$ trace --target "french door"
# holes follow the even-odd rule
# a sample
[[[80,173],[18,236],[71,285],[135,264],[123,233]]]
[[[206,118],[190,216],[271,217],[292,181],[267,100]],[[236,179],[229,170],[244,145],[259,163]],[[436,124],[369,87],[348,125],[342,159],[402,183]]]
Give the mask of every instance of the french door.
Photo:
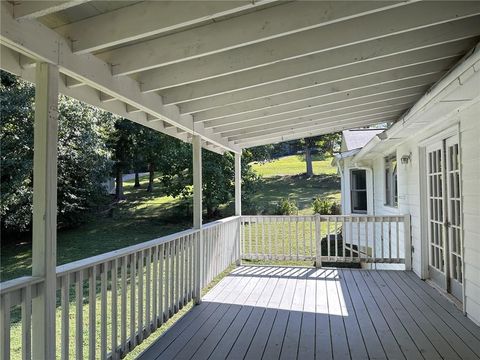
[[[452,136],[427,147],[426,156],[428,186],[428,232],[429,254],[429,274],[430,278],[461,301],[462,297],[463,262],[461,222],[462,216],[460,186],[461,180],[458,136]]]

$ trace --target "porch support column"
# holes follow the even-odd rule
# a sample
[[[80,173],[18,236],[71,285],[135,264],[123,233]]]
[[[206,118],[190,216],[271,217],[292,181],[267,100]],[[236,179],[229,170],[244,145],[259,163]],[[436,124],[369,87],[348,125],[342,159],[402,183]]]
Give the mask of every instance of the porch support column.
[[[235,153],[235,216],[242,216],[241,199],[241,153]],[[235,242],[236,246],[236,265],[239,266],[241,265],[241,242],[242,222],[240,217],[238,223],[238,229],[236,233],[237,238]]]
[[[56,273],[56,237],[57,215],[57,144],[58,122],[58,88],[59,74],[57,66],[45,63],[36,63],[36,70],[34,141],[33,192],[33,232],[32,236],[33,246],[32,276],[44,278],[44,283],[39,295],[32,302],[32,359],[55,359],[55,345]]]
[[[196,280],[197,282],[195,294],[195,303],[198,304],[201,302],[201,287],[203,263],[203,238],[201,229],[202,227],[202,152],[201,137],[198,135],[194,135],[192,143],[193,155],[193,227],[200,230],[197,243],[197,255],[198,255],[196,263]]]
[[[241,205],[241,153],[235,153],[235,215],[237,216],[241,216],[242,212]]]

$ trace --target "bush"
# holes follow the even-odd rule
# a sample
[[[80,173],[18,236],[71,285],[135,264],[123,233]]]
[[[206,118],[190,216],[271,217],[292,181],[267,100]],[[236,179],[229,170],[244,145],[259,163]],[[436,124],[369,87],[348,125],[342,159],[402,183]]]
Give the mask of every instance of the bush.
[[[340,204],[334,200],[326,198],[323,198],[317,197],[313,200],[312,205],[314,212],[314,214],[329,215],[337,215],[341,213],[341,211]]]
[[[275,214],[278,215],[294,215],[298,214],[298,208],[295,201],[289,198],[283,198],[277,203],[276,208]]]

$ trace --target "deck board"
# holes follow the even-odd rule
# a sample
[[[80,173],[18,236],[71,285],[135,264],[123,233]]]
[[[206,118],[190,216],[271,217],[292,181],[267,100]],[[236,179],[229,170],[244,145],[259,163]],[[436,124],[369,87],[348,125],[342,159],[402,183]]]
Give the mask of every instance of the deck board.
[[[333,269],[320,269],[289,267],[255,266],[242,266],[235,269],[206,294],[202,303],[191,310],[160,338],[139,356],[139,360],[168,359],[377,359],[480,359],[480,328],[463,315],[457,308],[436,290],[410,272],[381,270]]]

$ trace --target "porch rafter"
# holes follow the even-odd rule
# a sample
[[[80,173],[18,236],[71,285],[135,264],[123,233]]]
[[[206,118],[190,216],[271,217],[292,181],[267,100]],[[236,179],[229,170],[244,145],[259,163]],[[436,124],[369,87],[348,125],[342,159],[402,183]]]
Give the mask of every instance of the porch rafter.
[[[232,18],[227,21],[214,22],[210,24],[120,48],[98,54],[99,57],[113,64],[113,72],[117,75],[126,75],[206,56],[286,36],[330,24],[392,8],[406,4],[400,1],[358,2],[354,4],[339,2],[328,2],[320,5],[316,2],[286,2],[274,1],[269,4],[274,5],[239,17]],[[318,10],[323,7],[329,10],[323,11]],[[262,5],[262,0],[256,4]],[[294,11],[296,16],[291,16]]]
[[[88,55],[75,55],[71,50],[68,42],[54,31],[37,22],[28,20],[15,20],[12,15],[12,5],[2,1],[1,6],[2,30],[0,40],[3,44],[26,56],[53,64],[58,64],[60,71],[64,74],[78,80],[92,88],[97,92],[101,92],[175,126],[189,133],[197,132],[203,140],[207,140],[216,145],[231,151],[237,152],[241,150],[216,136],[206,139],[194,126],[191,116],[185,116],[180,114],[176,106],[163,106],[161,97],[156,94],[144,94],[140,92],[138,84],[135,80],[128,77],[112,77],[109,65],[94,56]]]
[[[405,110],[448,71],[480,38],[480,3],[471,1],[433,2],[422,1],[326,2],[279,1],[275,0],[216,2],[218,1],[105,3],[98,6],[81,1],[42,1],[45,12],[18,18],[15,9],[32,5],[30,1],[19,0],[15,2],[2,2],[2,67],[31,81],[35,61],[41,61],[58,65],[62,80],[58,87],[61,92],[187,142],[199,134],[206,149],[221,153],[226,151],[241,152],[242,148],[259,140],[269,128],[275,129],[274,139],[291,134],[294,124],[298,124],[298,137],[304,136],[307,124],[313,126],[312,133],[318,133],[319,129],[331,129],[333,120],[340,121],[334,129],[357,125],[361,115],[388,116],[403,105]],[[389,102],[383,107],[378,103],[383,100]]]
[[[478,25],[480,20],[474,17],[480,13],[480,4],[475,2],[466,2],[440,3],[434,8],[427,3],[419,2],[396,8],[386,12],[381,12],[332,24],[302,32],[289,35],[256,44],[248,45],[225,52],[166,66],[160,68],[142,72],[138,77],[144,91],[159,90],[213,78],[272,64],[276,62],[307,56],[333,49],[357,44],[419,29],[423,29],[444,23],[443,32],[449,31],[451,22],[466,20],[464,26],[472,28],[473,24],[469,24],[468,18],[475,19],[474,23]],[[117,68],[112,70],[116,74],[123,73]]]

